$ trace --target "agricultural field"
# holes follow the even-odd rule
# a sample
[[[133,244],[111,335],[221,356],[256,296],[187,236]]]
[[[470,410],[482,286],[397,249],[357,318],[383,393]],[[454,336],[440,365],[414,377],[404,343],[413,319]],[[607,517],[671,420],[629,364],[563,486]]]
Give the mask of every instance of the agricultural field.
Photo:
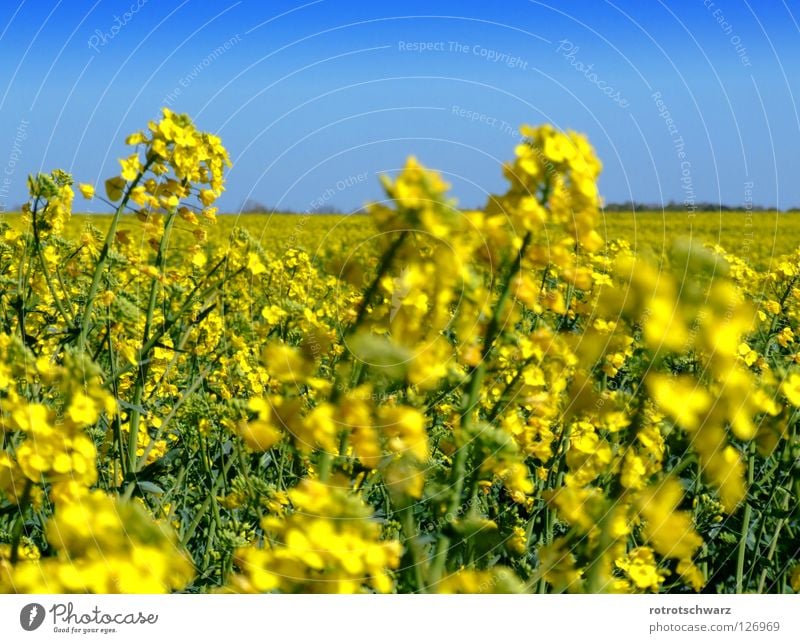
[[[410,158],[400,174],[382,179],[387,199],[358,216],[220,215],[212,206],[223,190],[229,155],[218,137],[197,130],[189,117],[164,110],[162,119],[128,137],[119,175],[96,187],[58,170],[31,177],[26,211],[0,219],[0,592],[581,593],[800,592],[800,444],[797,433],[800,404],[800,228],[796,214],[678,213],[602,214],[597,184],[601,163],[582,134],[530,126],[503,170],[509,187],[479,211],[459,211],[440,175]],[[81,199],[103,199],[114,215],[80,216]]]
[[[750,265],[764,270],[781,256],[791,254],[800,245],[800,212],[755,211],[750,213],[700,211],[690,215],[685,211],[643,211],[635,214],[614,212],[600,215],[597,231],[607,241],[625,240],[632,250],[662,256],[678,241],[692,239],[701,245],[721,248],[743,257]],[[339,256],[356,248],[361,257],[377,251],[372,240],[378,230],[369,216],[361,213],[343,215],[266,213],[220,214],[210,239],[211,243],[225,243],[234,229],[242,228],[268,252],[280,253],[291,247],[306,250],[315,262]],[[75,213],[65,227],[64,237],[76,242],[89,226],[101,230],[107,229],[112,216]],[[180,248],[192,246],[191,228],[175,225],[170,244],[170,258],[178,258]],[[133,239],[142,238],[144,226],[133,214],[121,216],[119,227]],[[0,219],[12,228],[22,230],[25,224],[19,213],[0,214]]]

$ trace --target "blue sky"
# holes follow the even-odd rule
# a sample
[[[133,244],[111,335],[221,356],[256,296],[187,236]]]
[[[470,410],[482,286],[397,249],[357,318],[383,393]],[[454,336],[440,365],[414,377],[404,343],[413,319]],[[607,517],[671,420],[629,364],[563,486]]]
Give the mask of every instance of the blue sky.
[[[279,209],[314,210],[322,203],[350,211],[381,195],[376,174],[395,171],[410,153],[447,174],[463,206],[481,205],[489,193],[505,188],[498,164],[513,154],[518,124],[547,122],[588,133],[605,165],[600,187],[607,200],[746,202],[784,208],[800,205],[800,108],[795,93],[800,87],[800,7],[795,0],[641,0],[534,2],[528,0],[388,3],[328,0],[314,2],[162,0],[11,1],[0,19],[0,171],[4,181],[0,209],[10,209],[25,199],[25,175],[62,166],[82,181],[99,182],[119,170],[115,160],[124,153],[123,138],[155,116],[162,105],[191,114],[202,128],[219,133],[235,159],[221,207],[234,212],[249,198]]]

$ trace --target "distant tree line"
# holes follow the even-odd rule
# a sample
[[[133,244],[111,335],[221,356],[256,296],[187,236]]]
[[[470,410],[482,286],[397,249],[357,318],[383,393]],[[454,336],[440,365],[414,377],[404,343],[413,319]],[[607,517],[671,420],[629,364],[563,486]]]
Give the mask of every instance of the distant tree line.
[[[239,212],[243,214],[253,214],[270,213],[274,212],[284,214],[342,214],[343,212],[335,206],[328,204],[323,205],[312,210],[304,212],[300,212],[284,206],[276,208],[268,206],[256,200],[251,199],[247,199],[242,205]]]
[[[602,208],[606,212],[624,212],[657,211],[662,210],[672,212],[687,211],[687,206],[681,202],[672,200],[664,204],[628,201],[617,203],[608,203]],[[768,207],[754,204],[749,206],[741,205],[731,205],[704,201],[694,203],[692,210],[698,212],[708,211],[727,212],[747,212],[774,211],[775,207]],[[800,211],[800,207],[795,206],[784,210],[788,212]]]
[[[606,204],[603,209],[607,213],[628,212],[659,211],[676,212],[686,211],[686,206],[680,202],[672,200],[665,204],[628,201],[618,203],[614,202]],[[239,211],[244,214],[253,214],[277,212],[283,214],[343,214],[342,210],[332,205],[327,204],[313,210],[314,211],[301,212],[285,207],[273,208],[253,199],[246,199]],[[696,202],[693,207],[693,211],[700,212],[706,211],[713,212],[747,212],[775,211],[775,208],[758,205],[747,206],[743,205],[732,205],[709,202]],[[787,212],[800,212],[800,206],[793,206],[783,211]],[[481,208],[471,208],[476,210]]]

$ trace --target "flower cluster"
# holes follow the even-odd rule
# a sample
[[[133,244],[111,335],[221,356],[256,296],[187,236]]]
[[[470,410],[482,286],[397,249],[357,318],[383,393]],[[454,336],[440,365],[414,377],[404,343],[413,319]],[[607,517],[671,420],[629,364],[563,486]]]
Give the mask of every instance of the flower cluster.
[[[194,195],[202,208],[209,208],[223,191],[223,169],[230,164],[230,159],[218,136],[198,130],[188,116],[163,108],[163,118],[159,122],[150,121],[147,131],[138,132],[127,137],[126,144],[136,147],[136,151],[120,162],[121,174],[106,181],[106,193],[110,201],[119,203],[125,196],[138,206],[156,211],[177,211],[185,221],[195,224],[199,221],[185,200]],[[216,210],[202,209],[201,215],[213,220]],[[85,188],[87,194],[93,194],[92,190]]]
[[[306,480],[288,493],[294,512],[282,518],[268,516],[261,525],[269,537],[263,547],[247,547],[237,551],[236,558],[242,574],[231,580],[233,591],[261,592],[276,591],[323,593],[354,593],[370,587],[379,592],[391,592],[392,584],[389,572],[399,565],[401,547],[397,541],[381,540],[381,526],[371,518],[372,509],[357,496],[334,484],[327,485],[316,480]]]
[[[23,593],[161,593],[183,589],[194,577],[194,567],[168,530],[153,521],[137,503],[117,501],[100,491],[90,491],[65,503],[57,503],[55,513],[46,526],[47,541],[57,550],[56,556],[41,558],[28,555],[16,565],[9,565],[9,559],[0,555],[0,591]]]

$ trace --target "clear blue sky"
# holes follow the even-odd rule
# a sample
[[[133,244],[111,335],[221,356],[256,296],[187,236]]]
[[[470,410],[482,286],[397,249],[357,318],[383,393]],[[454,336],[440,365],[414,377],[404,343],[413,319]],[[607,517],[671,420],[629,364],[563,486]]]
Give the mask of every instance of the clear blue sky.
[[[518,124],[549,122],[588,133],[604,162],[601,190],[608,201],[702,200],[740,204],[749,199],[766,206],[800,206],[800,99],[800,4],[795,0],[637,0],[400,2],[321,0],[316,2],[161,0],[6,0],[0,22],[0,178],[6,180],[1,202],[6,210],[24,201],[26,173],[59,166],[71,170],[80,181],[98,182],[119,170],[115,159],[124,153],[123,137],[156,115],[162,104],[191,114],[202,128],[220,133],[235,162],[221,206],[235,212],[248,197],[275,207],[309,211],[324,202],[349,211],[380,195],[376,174],[397,169],[409,153],[448,174],[455,194],[465,207],[484,203],[486,193],[504,188],[498,164],[512,155]],[[424,43],[420,52],[409,43]]]

